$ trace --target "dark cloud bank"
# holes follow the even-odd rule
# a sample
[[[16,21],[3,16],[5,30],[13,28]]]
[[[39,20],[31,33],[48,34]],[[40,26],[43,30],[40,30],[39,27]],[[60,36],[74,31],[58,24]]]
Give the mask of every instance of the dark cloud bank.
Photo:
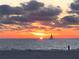
[[[31,23],[38,21],[43,25],[53,27],[60,27],[64,28],[62,27],[67,28],[72,28],[72,27],[68,25],[72,24],[70,25],[75,24],[77,24],[78,26],[79,22],[79,17],[73,16],[74,15],[70,16],[64,16],[60,21],[56,20],[58,19],[58,14],[59,16],[62,11],[60,7],[52,7],[54,6],[50,7],[52,6],[46,7],[45,7],[44,3],[36,1],[30,1],[26,3],[21,3],[21,7],[16,6],[18,7],[12,7],[8,5],[0,5],[0,24],[7,24],[5,25],[10,24],[8,25],[13,24],[19,25],[24,27],[25,25],[25,27],[30,26]],[[72,3],[70,8],[73,10],[69,12],[74,12],[74,10],[79,10],[78,6],[79,4],[79,3],[76,2]],[[77,13],[76,11],[75,13]]]

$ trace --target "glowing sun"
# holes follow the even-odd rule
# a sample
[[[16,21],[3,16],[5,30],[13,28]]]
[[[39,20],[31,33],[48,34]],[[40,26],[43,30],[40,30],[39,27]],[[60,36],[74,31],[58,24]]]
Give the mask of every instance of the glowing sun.
[[[43,37],[40,37],[40,40],[43,40]]]

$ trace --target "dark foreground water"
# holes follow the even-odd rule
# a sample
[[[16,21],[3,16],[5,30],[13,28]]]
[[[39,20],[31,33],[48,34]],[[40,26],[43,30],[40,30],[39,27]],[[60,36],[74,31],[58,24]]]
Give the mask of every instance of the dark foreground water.
[[[56,50],[52,49],[54,50],[7,50],[1,51],[0,49],[0,59],[79,59],[79,49],[75,50],[68,50],[70,51],[66,50]]]
[[[62,49],[66,50],[68,45],[70,45],[71,49],[74,49],[79,48],[79,39],[57,39],[45,40],[41,40],[27,39],[0,39],[0,50],[4,50],[13,49],[19,49],[23,50],[28,49],[38,50],[39,49],[44,50],[57,49]]]

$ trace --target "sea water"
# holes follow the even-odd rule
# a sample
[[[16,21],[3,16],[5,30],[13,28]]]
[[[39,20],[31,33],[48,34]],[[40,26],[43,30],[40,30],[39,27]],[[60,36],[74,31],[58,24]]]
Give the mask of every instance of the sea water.
[[[71,49],[75,49],[79,48],[79,38],[74,38],[70,39],[66,38],[68,39],[46,39],[42,40],[36,39],[0,39],[0,50],[14,49],[19,49],[23,50],[28,49],[34,49],[32,50],[41,49],[41,50],[44,49],[42,50],[56,49],[62,49],[66,50],[69,44]]]

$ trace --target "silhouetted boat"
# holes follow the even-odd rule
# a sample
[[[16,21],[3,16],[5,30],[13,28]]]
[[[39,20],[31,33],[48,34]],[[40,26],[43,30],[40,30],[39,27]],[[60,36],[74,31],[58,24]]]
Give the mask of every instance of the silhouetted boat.
[[[48,39],[50,40],[54,39],[52,33]]]

